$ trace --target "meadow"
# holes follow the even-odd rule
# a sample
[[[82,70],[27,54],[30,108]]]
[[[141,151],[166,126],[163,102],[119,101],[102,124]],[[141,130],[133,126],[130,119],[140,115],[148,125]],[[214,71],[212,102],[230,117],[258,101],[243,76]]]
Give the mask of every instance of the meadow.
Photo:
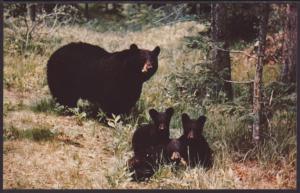
[[[166,25],[144,26],[135,30],[116,29],[118,24],[90,22],[80,24],[52,25],[40,25],[31,33],[32,37],[28,38],[28,28],[20,18],[5,18],[4,23],[4,68],[3,87],[4,97],[3,106],[4,110],[3,123],[4,142],[3,153],[3,189],[10,189],[161,189],[296,189],[296,112],[283,109],[276,110],[268,123],[268,129],[263,132],[263,140],[259,147],[251,144],[252,131],[246,115],[251,114],[251,106],[241,105],[237,99],[231,103],[212,103],[208,96],[201,102],[191,93],[180,93],[176,86],[181,85],[191,88],[197,86],[201,70],[201,64],[207,60],[205,53],[201,50],[188,47],[186,37],[195,36],[208,29],[206,23],[192,20],[178,21]],[[47,84],[46,71],[47,60],[54,51],[65,44],[80,41],[100,46],[111,52],[118,51],[129,48],[130,44],[135,43],[141,48],[152,50],[156,45],[161,47],[158,70],[154,76],[144,84],[142,94],[132,114],[127,116],[116,116],[109,118],[99,112],[95,118],[90,115],[90,104],[86,101],[80,101],[77,108],[67,109],[55,103],[52,98]],[[163,165],[148,182],[131,182],[126,162],[133,154],[131,147],[132,135],[138,124],[150,122],[148,111],[151,107],[162,110],[174,106],[175,113],[171,121],[171,137],[181,136],[181,114],[186,111],[193,119],[204,113],[208,118],[204,130],[204,134],[214,152],[214,167],[207,172],[202,167],[174,169],[172,165]],[[255,62],[247,59],[243,54],[232,53],[232,79],[238,81],[247,80],[254,75]],[[279,64],[264,67],[264,80],[266,84],[277,79],[280,72]],[[246,86],[235,85],[235,92],[248,92]],[[242,50],[246,51],[253,45],[245,44]],[[108,125],[102,122],[107,119]]]

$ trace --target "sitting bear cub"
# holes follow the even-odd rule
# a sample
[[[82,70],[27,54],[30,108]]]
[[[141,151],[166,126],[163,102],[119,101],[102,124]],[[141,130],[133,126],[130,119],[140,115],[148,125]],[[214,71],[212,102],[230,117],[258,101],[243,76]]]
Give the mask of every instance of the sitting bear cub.
[[[173,108],[169,108],[164,112],[158,112],[154,109],[149,109],[149,114],[153,122],[149,124],[141,126],[142,127],[137,128],[133,135],[132,141],[132,145],[134,153],[134,157],[129,160],[130,171],[135,171],[133,178],[139,180],[144,178],[153,175],[152,171],[156,169],[163,157],[163,151],[165,147],[170,141],[169,136],[170,131],[169,130],[169,126],[171,118],[174,112]]]
[[[153,121],[154,122],[149,124],[141,126],[142,127],[137,128],[133,135],[132,141],[133,149],[134,153],[137,154],[145,156],[146,155],[150,152],[156,151],[163,148],[168,143],[170,139],[169,138],[170,133],[169,126],[171,118],[174,112],[173,108],[169,108],[164,112],[158,112],[154,109],[149,109],[149,115]]]
[[[182,114],[182,123],[184,132],[183,134],[179,139],[180,142],[185,148],[183,157],[188,163],[191,167],[195,167],[196,165],[200,165],[208,169],[212,167],[213,162],[212,157],[212,151],[209,146],[207,142],[202,134],[204,125],[206,121],[206,117],[205,116],[201,116],[196,120],[191,119],[186,113]]]
[[[71,107],[75,107],[79,98],[88,100],[98,105],[104,112],[108,113],[121,114],[130,112],[131,108],[135,105],[141,94],[143,83],[152,77],[157,70],[158,66],[158,56],[161,49],[157,46],[153,51],[140,49],[134,44],[130,45],[130,48],[122,51],[110,53],[100,47],[82,42],[68,44],[60,48],[53,53],[47,63],[47,79],[50,91],[55,100],[61,104]]]

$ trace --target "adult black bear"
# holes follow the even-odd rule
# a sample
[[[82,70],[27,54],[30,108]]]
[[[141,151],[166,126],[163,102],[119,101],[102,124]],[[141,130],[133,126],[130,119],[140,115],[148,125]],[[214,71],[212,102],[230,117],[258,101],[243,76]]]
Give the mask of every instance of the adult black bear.
[[[161,50],[158,46],[152,51],[140,49],[133,43],[130,48],[122,51],[110,53],[100,47],[85,43],[79,42],[77,43],[71,43],[60,48],[52,54],[47,65],[47,76],[49,88],[52,95],[60,104],[72,107],[76,106],[77,100],[80,98],[85,99],[98,104],[103,111],[108,113],[121,114],[129,112],[139,98],[142,90],[143,83],[149,79],[157,71],[158,65],[158,56]]]
[[[187,152],[188,153],[184,156],[190,166],[193,167],[197,165],[201,165],[206,168],[208,169],[212,167],[213,162],[212,157],[212,151],[209,146],[207,142],[202,134],[204,125],[206,121],[206,117],[205,116],[201,116],[197,119],[195,120],[191,119],[186,113],[182,114],[182,123],[184,132],[183,134],[179,139],[180,143],[185,146],[186,150],[183,152]]]

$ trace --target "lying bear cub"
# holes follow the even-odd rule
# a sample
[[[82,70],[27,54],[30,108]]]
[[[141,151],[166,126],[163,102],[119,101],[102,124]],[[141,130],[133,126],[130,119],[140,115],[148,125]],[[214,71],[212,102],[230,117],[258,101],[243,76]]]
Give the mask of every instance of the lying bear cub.
[[[191,119],[186,113],[182,114],[182,124],[184,133],[177,139],[169,139],[169,126],[171,118],[174,112],[173,108],[169,108],[164,112],[158,112],[152,108],[149,113],[154,123],[151,123],[138,128],[134,133],[132,143],[133,145],[134,157],[128,161],[129,168],[131,172],[134,172],[132,176],[134,180],[139,181],[144,180],[151,177],[162,163],[174,163],[177,167],[180,163],[186,166],[194,167],[198,165],[207,169],[211,168],[213,163],[212,152],[207,142],[202,134],[204,125],[206,121],[206,116],[201,116],[197,119]]]
[[[188,164],[186,163],[187,157],[186,148],[184,145],[179,139],[171,139],[169,143],[166,145],[164,153],[164,158],[167,164],[168,163],[173,163],[177,166],[179,166],[181,164],[183,164],[185,166]]]

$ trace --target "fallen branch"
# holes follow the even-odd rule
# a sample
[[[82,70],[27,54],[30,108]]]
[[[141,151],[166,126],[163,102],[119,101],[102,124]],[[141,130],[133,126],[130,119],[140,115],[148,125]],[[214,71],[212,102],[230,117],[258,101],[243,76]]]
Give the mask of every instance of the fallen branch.
[[[272,90],[269,102],[269,105],[270,107],[272,102],[274,90]]]
[[[228,50],[217,47],[214,47],[218,50],[224,51],[228,52],[233,53],[240,53],[246,55],[246,56],[251,58],[258,59],[257,57],[251,55],[246,52],[238,50]]]
[[[232,83],[241,84],[247,84],[255,82],[253,81],[255,80],[243,81],[235,81],[222,79],[223,81]]]

